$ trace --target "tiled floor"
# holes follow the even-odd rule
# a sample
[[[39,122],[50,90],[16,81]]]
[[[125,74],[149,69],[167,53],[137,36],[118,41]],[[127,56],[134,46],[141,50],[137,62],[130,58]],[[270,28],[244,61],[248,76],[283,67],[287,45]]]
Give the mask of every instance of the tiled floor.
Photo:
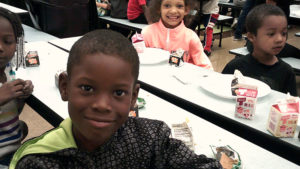
[[[218,47],[218,39],[214,40],[214,45],[212,49],[212,54],[210,58],[211,61],[213,65],[215,71],[220,72],[221,72],[224,67],[230,60],[234,58],[235,57],[227,52],[231,49],[242,47],[245,43],[245,41],[233,41],[233,39],[231,35],[230,37],[224,38],[222,42],[222,47]],[[21,114],[20,119],[24,120],[27,124],[29,128],[29,133],[27,137],[25,138],[28,139],[37,136],[47,131],[53,127],[28,106],[26,105],[24,108],[23,112]],[[297,26],[292,26],[289,30],[289,37],[288,42],[298,48],[300,48],[300,37],[296,37],[293,35],[297,32],[300,32],[300,27],[299,25]],[[300,77],[297,77],[298,93],[300,93]]]

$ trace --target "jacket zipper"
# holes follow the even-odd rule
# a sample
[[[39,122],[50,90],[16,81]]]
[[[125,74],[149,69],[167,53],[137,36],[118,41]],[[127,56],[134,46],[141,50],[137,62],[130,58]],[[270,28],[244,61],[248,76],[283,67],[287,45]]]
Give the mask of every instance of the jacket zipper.
[[[170,29],[167,29],[167,33],[166,46],[166,47],[169,52],[169,39],[170,33]]]

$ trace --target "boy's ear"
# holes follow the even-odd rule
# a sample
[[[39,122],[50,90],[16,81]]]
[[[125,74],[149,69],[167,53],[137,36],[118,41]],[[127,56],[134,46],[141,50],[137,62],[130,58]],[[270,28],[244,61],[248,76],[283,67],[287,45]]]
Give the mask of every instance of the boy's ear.
[[[62,100],[65,101],[69,100],[68,99],[68,94],[67,90],[68,82],[68,76],[66,72],[61,72],[63,73],[60,73],[59,77],[59,81],[58,85]]]
[[[249,41],[253,43],[255,36],[255,35],[249,32],[247,32],[247,37],[249,40]]]
[[[130,105],[131,110],[133,110],[135,105],[136,101],[137,100],[140,87],[140,84],[138,83],[137,82],[133,90],[132,94],[131,107]]]

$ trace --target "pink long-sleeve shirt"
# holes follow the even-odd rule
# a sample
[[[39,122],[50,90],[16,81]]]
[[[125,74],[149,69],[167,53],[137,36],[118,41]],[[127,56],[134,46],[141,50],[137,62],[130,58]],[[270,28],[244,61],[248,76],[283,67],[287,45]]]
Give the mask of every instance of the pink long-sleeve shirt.
[[[190,63],[209,69],[213,69],[210,61],[208,57],[204,54],[202,45],[199,38],[195,32],[185,26],[183,22],[180,25],[173,29],[166,28],[163,24],[161,20],[160,21],[147,26],[143,28],[142,33],[146,46],[147,47],[160,48],[166,50],[170,52],[175,51],[180,48],[187,52],[187,57],[184,57],[184,61]]]

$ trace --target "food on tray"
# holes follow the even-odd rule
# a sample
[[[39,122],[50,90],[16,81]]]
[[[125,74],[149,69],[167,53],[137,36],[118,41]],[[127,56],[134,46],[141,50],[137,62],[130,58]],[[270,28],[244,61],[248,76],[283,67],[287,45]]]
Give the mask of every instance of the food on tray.
[[[237,88],[238,90],[238,84],[244,83],[244,77],[240,71],[239,70],[235,70],[234,73],[234,74],[231,84],[231,91],[233,96],[234,96],[238,95],[236,93]]]

